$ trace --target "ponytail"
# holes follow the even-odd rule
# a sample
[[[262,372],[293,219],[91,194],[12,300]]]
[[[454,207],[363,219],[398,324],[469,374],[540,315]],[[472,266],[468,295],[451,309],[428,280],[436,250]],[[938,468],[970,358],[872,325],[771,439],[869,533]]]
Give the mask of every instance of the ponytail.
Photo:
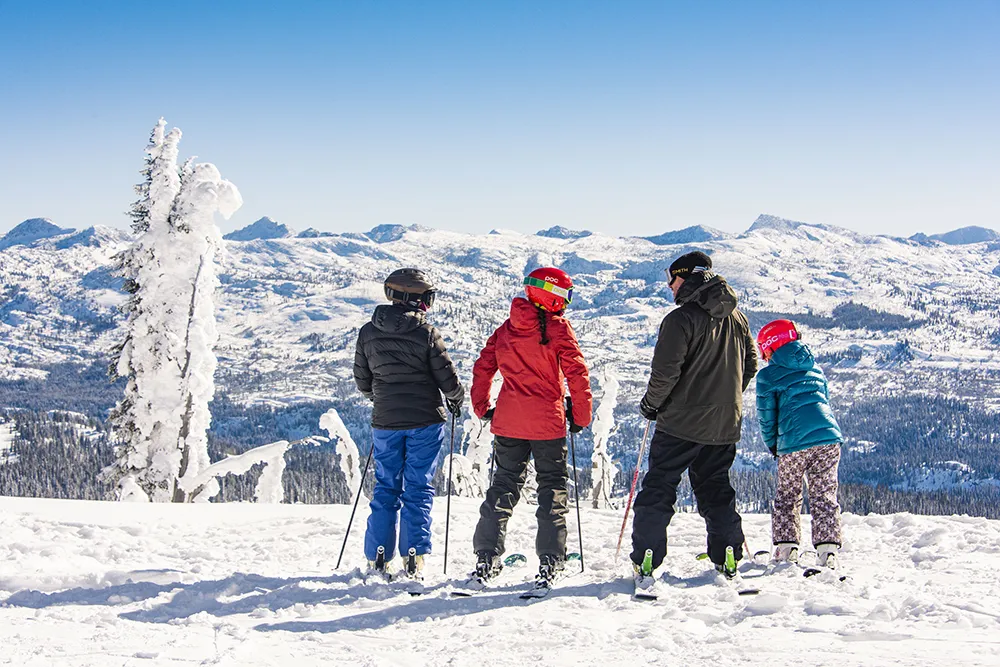
[[[546,329],[547,327],[546,312],[543,308],[538,308],[539,324],[541,335],[541,339],[540,341],[541,345],[548,345],[550,341],[547,335]]]

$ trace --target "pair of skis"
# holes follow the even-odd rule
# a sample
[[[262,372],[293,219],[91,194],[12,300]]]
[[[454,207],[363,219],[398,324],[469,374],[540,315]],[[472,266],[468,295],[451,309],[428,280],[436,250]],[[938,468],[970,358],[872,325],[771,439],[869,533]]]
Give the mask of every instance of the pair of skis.
[[[461,586],[451,591],[451,595],[457,597],[470,597],[482,592],[495,588],[498,579],[504,577],[502,573],[488,579],[480,578],[474,574]],[[564,570],[556,572],[551,579],[536,576],[531,588],[518,594],[520,599],[538,599],[546,597],[557,582],[571,575]],[[506,557],[503,562],[506,569],[518,569],[527,563],[527,558],[522,554],[515,553]],[[575,562],[580,560],[579,554],[572,553],[567,555],[567,563]]]
[[[643,561],[634,577],[634,591],[633,598],[640,601],[656,601],[659,597],[663,583],[652,574],[652,550],[647,550]],[[750,586],[744,586],[742,577],[737,569],[735,557],[732,547],[728,547],[726,551],[726,558],[724,566],[719,571],[719,575],[725,578],[726,583],[734,586],[738,595],[743,596],[758,595],[761,589]],[[696,559],[703,560],[709,559],[707,554],[699,554]]]
[[[770,553],[767,551],[759,551],[754,554],[753,558],[756,563],[761,558],[769,559],[767,565],[770,572],[775,572],[779,568],[786,567],[794,567],[800,569],[803,577],[808,578],[819,577],[819,579],[834,579],[840,582],[846,582],[850,580],[849,575],[843,574],[836,569],[823,565],[818,564],[814,565],[807,565],[802,563],[797,559],[793,561],[770,561]]]

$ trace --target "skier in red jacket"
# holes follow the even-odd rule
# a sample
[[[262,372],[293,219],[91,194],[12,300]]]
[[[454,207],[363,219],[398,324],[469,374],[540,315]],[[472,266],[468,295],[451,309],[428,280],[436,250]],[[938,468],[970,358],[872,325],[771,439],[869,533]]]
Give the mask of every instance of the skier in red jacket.
[[[563,567],[566,556],[567,469],[566,422],[574,434],[591,423],[592,400],[588,370],[573,330],[563,314],[572,297],[572,283],[567,273],[555,268],[536,268],[524,281],[527,298],[517,297],[513,300],[509,319],[491,335],[474,366],[471,398],[476,416],[490,422],[494,440],[495,473],[481,509],[473,545],[477,555],[476,577],[486,581],[501,570],[506,525],[520,497],[530,456],[534,456],[538,487],[536,551],[540,559],[539,577],[549,580]],[[494,408],[490,406],[490,389],[497,370],[504,380]],[[571,400],[571,415],[565,401],[565,387],[568,383]]]

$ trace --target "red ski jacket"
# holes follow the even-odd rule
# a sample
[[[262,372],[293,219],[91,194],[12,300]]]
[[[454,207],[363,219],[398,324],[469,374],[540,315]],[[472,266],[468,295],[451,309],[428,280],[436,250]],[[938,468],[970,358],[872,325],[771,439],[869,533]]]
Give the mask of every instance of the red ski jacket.
[[[564,437],[567,429],[564,398],[566,383],[573,402],[573,417],[576,424],[586,426],[591,423],[592,401],[588,370],[574,332],[568,321],[560,315],[545,313],[547,345],[541,345],[540,310],[524,298],[518,297],[513,300],[509,319],[491,335],[474,366],[471,398],[475,414],[482,419],[490,407],[490,389],[493,377],[499,369],[503,379],[490,429],[495,435],[528,440],[550,440]]]

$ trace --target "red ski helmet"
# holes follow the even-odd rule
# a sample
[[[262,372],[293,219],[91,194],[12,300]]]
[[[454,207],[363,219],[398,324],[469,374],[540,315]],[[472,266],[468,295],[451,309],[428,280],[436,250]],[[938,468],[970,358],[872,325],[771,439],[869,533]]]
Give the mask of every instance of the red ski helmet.
[[[761,355],[765,360],[769,360],[775,351],[784,345],[800,338],[799,334],[795,325],[791,320],[779,319],[769,323],[761,329],[757,337],[757,342]]]
[[[550,267],[544,267],[533,270],[524,280],[525,292],[528,300],[539,308],[551,312],[562,312],[572,300],[573,284],[568,274],[558,268]]]

